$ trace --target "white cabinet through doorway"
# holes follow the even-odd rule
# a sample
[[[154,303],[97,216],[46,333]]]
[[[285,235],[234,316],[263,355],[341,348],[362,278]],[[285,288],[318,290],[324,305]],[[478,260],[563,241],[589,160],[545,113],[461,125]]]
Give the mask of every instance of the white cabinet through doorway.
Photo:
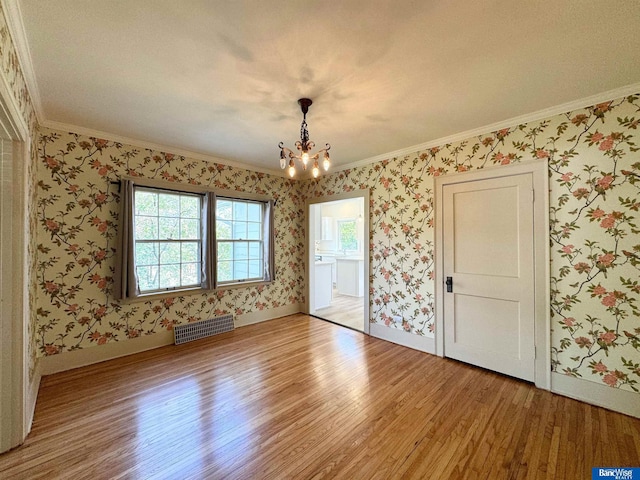
[[[363,259],[338,258],[336,261],[337,272],[336,273],[337,286],[338,294],[360,297],[364,296],[364,276]]]

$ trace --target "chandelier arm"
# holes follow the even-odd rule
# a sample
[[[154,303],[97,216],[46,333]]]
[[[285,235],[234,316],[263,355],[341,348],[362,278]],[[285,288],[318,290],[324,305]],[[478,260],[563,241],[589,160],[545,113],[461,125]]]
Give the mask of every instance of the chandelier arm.
[[[283,142],[280,142],[278,145],[282,152],[286,153],[285,154],[290,156],[293,153],[292,150],[287,147],[284,146]]]

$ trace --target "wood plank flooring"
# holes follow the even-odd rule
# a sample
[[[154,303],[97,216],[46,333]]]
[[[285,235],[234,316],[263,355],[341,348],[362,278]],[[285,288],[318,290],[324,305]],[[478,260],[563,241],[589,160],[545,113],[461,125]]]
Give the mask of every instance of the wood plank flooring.
[[[250,326],[182,346],[171,346],[43,378],[33,429],[24,446],[0,456],[0,478],[5,479],[275,479],[296,478],[387,479],[512,478],[591,479],[591,466],[640,466],[640,420],[545,392],[518,380],[388,343],[305,315],[295,315]]]
[[[364,298],[338,294],[334,288],[332,301],[329,307],[318,309],[313,315],[360,331],[364,331]]]

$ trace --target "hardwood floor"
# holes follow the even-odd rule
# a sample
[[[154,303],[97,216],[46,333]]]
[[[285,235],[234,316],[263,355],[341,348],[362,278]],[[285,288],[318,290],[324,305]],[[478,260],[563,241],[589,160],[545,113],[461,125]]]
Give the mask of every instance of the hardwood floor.
[[[640,420],[541,391],[527,383],[379,340],[305,315],[296,315],[250,326],[182,346],[171,346],[43,378],[33,429],[24,445],[0,457],[0,479],[62,478],[67,479],[174,479],[197,478],[227,479],[340,478],[344,479],[447,478],[530,478],[591,479],[591,466],[640,466]]]
[[[364,298],[338,294],[334,288],[331,306],[316,310],[315,316],[364,332]]]

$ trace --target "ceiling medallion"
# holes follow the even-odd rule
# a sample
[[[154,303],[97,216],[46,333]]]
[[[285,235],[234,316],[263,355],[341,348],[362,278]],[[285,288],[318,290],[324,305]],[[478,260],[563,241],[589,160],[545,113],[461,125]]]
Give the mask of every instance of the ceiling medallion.
[[[300,140],[295,143],[296,147],[300,154],[296,154],[290,149],[284,146],[283,142],[279,142],[278,146],[281,150],[280,157],[280,166],[283,170],[288,164],[288,172],[291,178],[294,176],[296,171],[295,164],[295,160],[301,161],[303,170],[306,170],[308,163],[312,160],[312,174],[314,178],[318,177],[320,172],[318,160],[321,154],[323,155],[323,167],[326,172],[330,166],[329,148],[331,148],[330,144],[326,143],[326,148],[320,150],[314,154],[309,151],[315,147],[315,143],[309,139],[309,133],[307,128],[306,117],[309,108],[312,104],[312,100],[307,98],[302,98],[297,101],[301,108],[303,115],[303,119],[300,132]]]

